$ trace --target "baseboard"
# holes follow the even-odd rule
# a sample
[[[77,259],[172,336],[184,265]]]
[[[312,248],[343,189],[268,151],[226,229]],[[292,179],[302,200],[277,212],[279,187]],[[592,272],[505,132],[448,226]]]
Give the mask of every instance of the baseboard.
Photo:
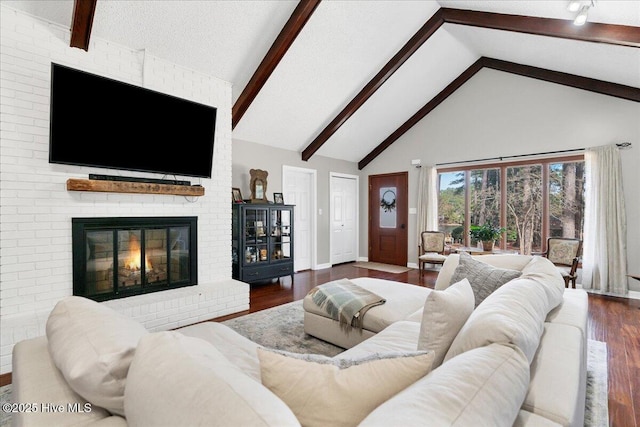
[[[10,371],[9,373],[1,374],[0,375],[0,387],[8,385],[12,383],[12,374]]]
[[[324,264],[318,264],[312,268],[314,270],[318,270],[327,269],[332,267],[332,264],[328,263]]]

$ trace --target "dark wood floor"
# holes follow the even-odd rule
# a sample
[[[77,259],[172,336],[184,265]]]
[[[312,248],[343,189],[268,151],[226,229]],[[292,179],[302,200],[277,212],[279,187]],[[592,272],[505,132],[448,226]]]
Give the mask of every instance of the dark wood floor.
[[[589,338],[606,342],[608,349],[608,374],[610,426],[621,427],[640,427],[640,301],[594,295],[589,295]],[[259,285],[252,285],[250,296],[250,310],[214,320],[224,320],[290,302],[302,299],[311,288],[326,282],[342,278],[373,277],[398,281],[433,288],[437,272],[427,272],[422,279],[416,269],[405,273],[395,274],[355,267],[350,263],[323,270],[298,272],[292,280],[289,276],[276,282]]]

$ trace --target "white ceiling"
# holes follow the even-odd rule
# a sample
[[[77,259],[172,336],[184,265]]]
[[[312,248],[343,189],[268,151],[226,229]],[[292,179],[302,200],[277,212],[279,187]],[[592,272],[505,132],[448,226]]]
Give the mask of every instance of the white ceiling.
[[[445,7],[572,20],[575,14],[566,10],[567,0],[518,0],[441,0],[407,1],[355,0],[351,1],[323,0],[234,130],[233,138],[302,152],[387,62],[440,7]],[[469,66],[482,56],[598,79],[640,88],[640,49],[599,43],[592,43],[450,24],[445,24],[317,151],[318,155],[358,162]],[[137,49],[145,49],[154,55],[231,82],[235,102],[298,3],[290,0],[128,1],[98,0],[91,35]],[[640,1],[599,0],[589,14],[589,21],[640,27]],[[1,0],[5,4],[62,25],[70,26],[74,1],[20,1]]]

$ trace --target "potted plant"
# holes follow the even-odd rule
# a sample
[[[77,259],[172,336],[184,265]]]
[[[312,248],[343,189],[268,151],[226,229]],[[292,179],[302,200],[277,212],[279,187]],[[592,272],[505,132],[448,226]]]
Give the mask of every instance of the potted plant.
[[[496,227],[488,223],[485,224],[480,226],[472,225],[470,229],[470,236],[475,239],[481,241],[483,246],[483,250],[490,253],[493,249],[495,241],[507,230],[503,227]]]

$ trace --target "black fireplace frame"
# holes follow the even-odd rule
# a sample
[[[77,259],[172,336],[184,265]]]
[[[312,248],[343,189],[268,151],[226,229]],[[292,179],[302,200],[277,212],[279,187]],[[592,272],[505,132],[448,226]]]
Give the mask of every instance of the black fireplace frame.
[[[98,301],[104,301],[189,286],[197,285],[198,280],[197,241],[197,217],[97,217],[92,218],[72,218],[73,288],[73,295],[86,297]],[[114,231],[113,260],[117,263],[117,232],[123,230],[141,230],[144,237],[144,229],[172,228],[170,227],[189,227],[189,276],[186,280],[172,281],[169,273],[165,284],[142,284],[128,289],[120,288],[116,274],[113,278],[113,291],[91,294],[86,279],[87,254],[87,232],[98,231]],[[145,255],[145,249],[144,238],[141,238],[142,260]],[[167,257],[171,249],[167,246]]]

